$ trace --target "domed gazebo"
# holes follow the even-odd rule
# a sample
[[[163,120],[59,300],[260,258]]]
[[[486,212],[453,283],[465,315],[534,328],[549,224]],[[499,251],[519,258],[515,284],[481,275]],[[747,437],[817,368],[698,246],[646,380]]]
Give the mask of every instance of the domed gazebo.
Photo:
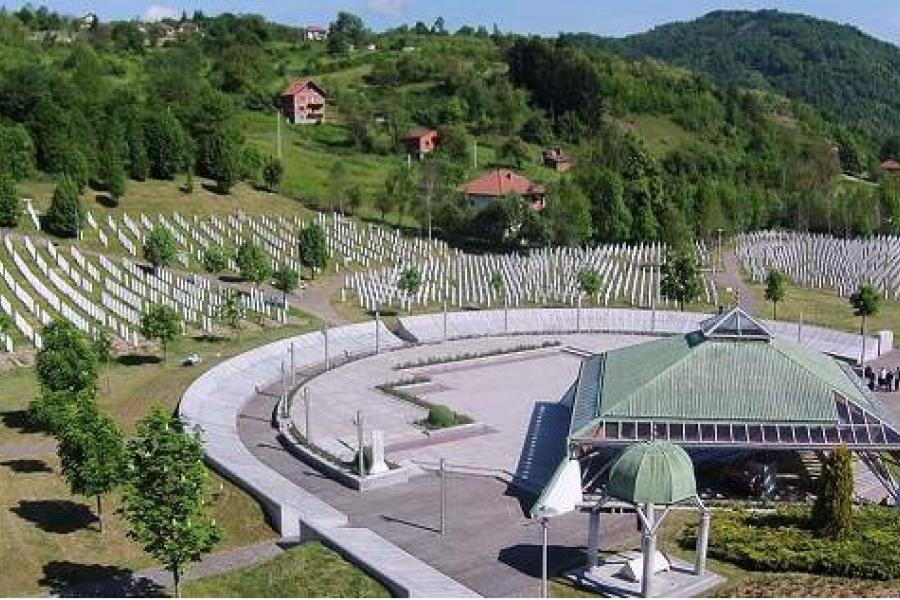
[[[687,453],[680,447],[669,442],[655,440],[637,443],[627,448],[613,463],[609,471],[608,481],[599,500],[590,512],[588,571],[597,569],[599,556],[600,508],[633,508],[640,521],[642,534],[641,559],[630,561],[625,567],[627,576],[640,581],[642,597],[651,597],[653,577],[656,572],[669,569],[667,564],[659,564],[662,559],[656,550],[656,536],[666,515],[673,509],[694,506],[701,514],[693,576],[704,577],[710,519],[709,512],[697,495],[693,464]],[[662,513],[657,516],[657,508],[663,508]]]

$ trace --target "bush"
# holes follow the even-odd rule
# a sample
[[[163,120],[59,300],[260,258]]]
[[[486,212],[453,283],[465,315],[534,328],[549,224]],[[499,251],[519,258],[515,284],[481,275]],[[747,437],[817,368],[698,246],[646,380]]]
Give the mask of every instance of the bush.
[[[862,507],[853,515],[852,528],[846,539],[838,540],[820,536],[813,525],[808,506],[780,508],[774,513],[761,514],[744,511],[724,511],[715,513],[711,524],[709,553],[711,557],[733,563],[747,570],[784,572],[797,571],[823,575],[881,580],[900,578],[900,555],[895,551],[900,543],[900,512],[891,507],[873,506]],[[696,526],[689,526],[680,534],[679,542],[685,549],[693,549],[696,544]]]
[[[427,423],[429,427],[437,429],[451,427],[457,423],[456,414],[448,407],[444,405],[434,405],[429,410],[427,419]]]

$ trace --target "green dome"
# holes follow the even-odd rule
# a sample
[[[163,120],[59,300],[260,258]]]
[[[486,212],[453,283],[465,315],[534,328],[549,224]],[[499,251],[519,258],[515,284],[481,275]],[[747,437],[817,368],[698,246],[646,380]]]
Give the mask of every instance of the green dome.
[[[665,441],[648,441],[635,444],[626,449],[613,465],[610,471],[607,493],[612,497],[632,503],[672,504],[696,496],[696,483],[692,461],[686,452],[678,446]]]

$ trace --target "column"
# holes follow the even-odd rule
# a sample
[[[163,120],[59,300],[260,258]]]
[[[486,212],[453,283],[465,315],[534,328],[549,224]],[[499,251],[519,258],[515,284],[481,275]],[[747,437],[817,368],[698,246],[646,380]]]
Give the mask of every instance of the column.
[[[708,547],[708,542],[710,522],[710,512],[706,509],[702,509],[697,541],[694,572],[695,575],[702,576],[705,572],[706,562]]]
[[[600,535],[600,512],[597,510],[593,510],[589,513],[588,526],[588,559],[587,566],[590,571],[599,566]]]
[[[646,598],[651,596],[652,592],[651,586],[654,570],[656,546],[654,527],[654,507],[652,503],[646,503],[644,507],[645,521],[642,533],[642,540],[643,570],[641,584],[641,595]]]

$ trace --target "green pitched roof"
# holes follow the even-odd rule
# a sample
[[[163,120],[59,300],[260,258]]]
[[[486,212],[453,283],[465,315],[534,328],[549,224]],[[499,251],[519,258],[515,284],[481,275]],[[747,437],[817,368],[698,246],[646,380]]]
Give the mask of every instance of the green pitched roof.
[[[842,396],[877,416],[884,416],[880,406],[861,391],[834,359],[796,344],[762,335],[756,330],[750,336],[714,335],[708,337],[701,331],[611,351],[589,359],[582,368],[582,377],[597,377],[597,382],[579,381],[570,432],[573,438],[599,420],[663,420],[675,422],[755,422],[829,424],[837,421],[835,395]],[[734,322],[733,314],[724,315]]]
[[[683,449],[671,443],[662,441],[649,441],[635,444],[626,449],[611,467],[606,491],[610,496],[632,503],[672,504],[696,496],[696,483],[692,461]]]

